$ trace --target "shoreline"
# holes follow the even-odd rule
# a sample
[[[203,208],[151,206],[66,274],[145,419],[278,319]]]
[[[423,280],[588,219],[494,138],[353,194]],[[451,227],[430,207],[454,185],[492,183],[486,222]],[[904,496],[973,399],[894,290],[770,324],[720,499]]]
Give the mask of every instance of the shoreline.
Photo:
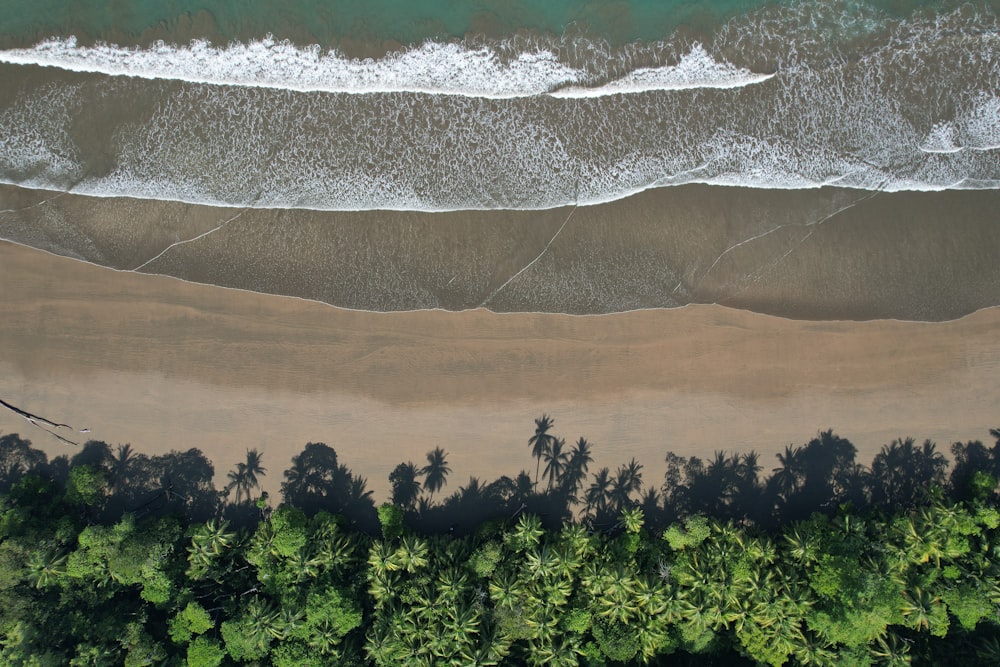
[[[125,198],[96,198],[0,185],[0,238],[118,269],[169,275],[191,282],[303,298],[357,311],[466,311],[485,306],[496,312],[591,314],[634,312],[705,302],[802,320],[950,320],[1000,303],[1000,270],[990,250],[1000,246],[1000,230],[989,213],[1000,208],[1000,191],[872,194],[832,188],[809,191],[774,191],[689,185],[653,189],[608,204],[530,211],[459,211],[440,213],[385,211],[339,212],[225,208]]]

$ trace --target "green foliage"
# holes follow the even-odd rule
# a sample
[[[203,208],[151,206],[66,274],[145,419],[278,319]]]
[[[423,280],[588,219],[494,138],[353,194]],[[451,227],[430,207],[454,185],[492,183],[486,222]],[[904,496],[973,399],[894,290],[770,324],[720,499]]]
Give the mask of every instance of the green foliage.
[[[125,634],[120,640],[123,647],[126,651],[124,662],[125,667],[145,667],[161,663],[167,658],[166,648],[152,637],[138,621],[127,624]]]
[[[377,511],[382,530],[383,538],[391,541],[401,536],[403,528],[403,512],[400,508],[388,503],[384,503],[379,507]]]
[[[711,529],[708,519],[697,514],[685,520],[683,527],[677,524],[673,524],[664,532],[663,537],[673,550],[682,550],[696,547],[709,537]]]
[[[767,532],[739,519],[692,515],[653,538],[646,530],[658,520],[654,501],[635,509],[625,502],[606,508],[607,533],[572,524],[559,531],[544,528],[538,516],[506,512],[470,537],[403,534],[401,509],[386,504],[379,510],[383,538],[374,539],[343,519],[320,512],[311,519],[294,507],[284,505],[253,527],[236,529],[220,518],[181,527],[179,517],[141,520],[127,514],[105,526],[94,523],[103,513],[84,507],[87,487],[92,508],[105,506],[103,480],[96,468],[76,466],[74,493],[36,475],[24,475],[0,501],[0,665],[172,665],[271,664],[281,667],[320,665],[613,665],[663,662],[669,653],[709,654],[722,665],[736,653],[761,665],[937,664],[954,647],[954,662],[975,664],[974,654],[1000,655],[996,606],[1000,601],[1000,517],[993,488],[965,504],[948,504],[942,494],[900,512],[862,513],[842,504],[835,517],[820,515]]]
[[[216,667],[222,663],[226,653],[217,641],[203,636],[199,636],[188,646],[187,653],[187,663],[188,667]]]
[[[943,601],[947,604],[948,610],[959,622],[962,628],[969,631],[974,630],[981,621],[995,616],[996,610],[996,605],[992,603],[987,592],[981,588],[970,585],[963,585],[944,592],[941,597]]]
[[[196,602],[191,601],[169,621],[169,633],[174,642],[181,644],[188,643],[193,635],[199,635],[214,627],[214,623],[206,610]]]
[[[139,586],[142,599],[155,604],[165,604],[174,593],[175,586],[171,577],[165,567],[179,537],[181,528],[171,519],[163,519],[138,526],[131,515],[127,515],[113,527],[89,526],[78,535],[78,549],[70,554],[66,566],[66,575],[79,580],[109,578],[116,583],[125,586]]]
[[[996,476],[992,475],[985,471],[979,470],[974,472],[969,483],[971,497],[975,500],[984,501],[995,491],[1000,483]]]
[[[990,530],[995,529],[1000,525],[1000,512],[994,507],[980,506],[976,508],[975,520],[979,524]]]
[[[273,638],[265,631],[255,626],[252,620],[246,617],[242,617],[237,620],[223,622],[221,626],[221,633],[225,646],[226,651],[235,661],[251,661],[258,660],[267,655]]]
[[[270,543],[270,548],[279,556],[290,557],[306,544],[306,530],[307,518],[302,511],[290,506],[281,506],[271,516],[269,522],[273,531],[273,536]]]
[[[493,574],[503,555],[502,546],[495,541],[490,541],[480,547],[472,556],[469,562],[470,566],[477,576],[481,578],[489,578]]]
[[[635,658],[639,650],[639,646],[634,629],[631,629],[628,625],[616,622],[609,622],[602,619],[593,624],[593,635],[598,644],[603,655],[612,660],[622,662],[628,662]]]
[[[305,613],[305,623],[291,635],[307,640],[312,645],[317,645],[322,641],[324,646],[334,647],[350,632],[362,624],[363,616],[359,605],[335,587],[330,586],[321,590],[310,593],[307,599]]]
[[[561,623],[562,627],[569,632],[580,634],[584,633],[591,628],[592,617],[590,612],[584,609],[574,609],[563,616]]]
[[[322,654],[304,641],[296,640],[288,640],[275,647],[271,654],[272,664],[276,667],[320,667],[330,663],[330,656]]]
[[[66,486],[66,501],[72,504],[90,506],[96,505],[103,498],[106,481],[102,472],[88,465],[72,467]]]

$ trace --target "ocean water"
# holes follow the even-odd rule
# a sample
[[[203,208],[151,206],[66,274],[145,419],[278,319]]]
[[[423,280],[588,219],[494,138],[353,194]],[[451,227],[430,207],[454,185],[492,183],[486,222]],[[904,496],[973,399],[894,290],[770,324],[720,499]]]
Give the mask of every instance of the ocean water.
[[[1000,183],[1000,46],[996,13],[987,5],[888,11],[872,3],[808,2],[715,8],[719,23],[693,31],[678,27],[654,40],[636,26],[670,26],[671,8],[646,2],[622,5],[637,39],[608,38],[610,24],[574,18],[597,16],[590,4],[524,6],[526,31],[457,35],[472,28],[490,5],[459,3],[436,24],[414,20],[413,13],[433,13],[431,4],[416,3],[400,16],[376,3],[363,18],[326,7],[321,18],[303,2],[277,24],[345,25],[361,22],[382,38],[416,40],[377,58],[359,58],[333,48],[264,35],[269,17],[251,15],[237,2],[206,8],[179,5],[169,17],[158,4],[144,13],[67,15],[65,29],[81,24],[89,39],[57,32],[32,45],[0,50],[0,82],[6,103],[0,111],[0,181],[32,187],[63,189],[96,196],[130,196],[241,207],[370,210],[537,209],[612,201],[651,187],[698,183],[766,188],[806,188],[830,185],[882,191],[997,188]],[[168,41],[178,10],[195,14],[211,10],[215,29],[236,41]],[[8,33],[54,30],[56,25],[10,12]],[[95,41],[95,37],[160,31],[165,39],[144,45]],[[396,27],[412,23],[426,32],[403,35]],[[508,12],[495,20],[506,27],[515,14]],[[695,7],[682,5],[681,18]]]
[[[779,191],[835,188],[866,194],[1000,189],[1000,3],[830,1],[764,2],[591,1],[329,2],[256,3],[187,1],[101,4],[43,0],[25,10],[20,3],[0,2],[0,183],[95,197],[122,197],[263,210],[360,211],[526,211],[614,202],[652,189],[694,185]],[[627,229],[628,219],[607,222]]]
[[[761,0],[716,0],[708,3],[689,0],[634,0],[618,2],[587,0],[450,0],[370,0],[364,3],[353,0],[289,0],[279,3],[248,2],[244,0],[148,0],[125,3],[81,3],[64,0],[42,0],[27,6],[16,0],[0,2],[0,38],[8,44],[28,45],[47,35],[76,34],[89,41],[116,40],[138,45],[160,39],[200,37],[223,43],[262,37],[268,33],[303,44],[318,44],[324,47],[360,42],[415,44],[430,40],[446,40],[476,33],[497,37],[527,30],[558,35],[576,28],[618,43],[657,40],[683,26],[709,30],[730,17],[767,4]]]

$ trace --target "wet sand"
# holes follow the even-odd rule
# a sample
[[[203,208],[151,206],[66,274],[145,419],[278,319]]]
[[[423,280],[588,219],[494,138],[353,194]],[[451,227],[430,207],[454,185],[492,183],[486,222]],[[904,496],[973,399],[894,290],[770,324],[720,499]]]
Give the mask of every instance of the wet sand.
[[[982,439],[999,423],[1000,309],[987,309],[956,321],[936,323],[895,322],[795,321],[716,306],[695,306],[603,316],[428,311],[397,313],[348,312],[319,303],[193,284],[165,277],[117,272],[8,243],[0,243],[0,398],[31,412],[92,431],[88,436],[151,453],[198,446],[214,461],[220,479],[249,446],[264,449],[268,489],[277,491],[281,472],[308,441],[323,441],[336,448],[341,461],[368,479],[378,501],[388,494],[387,474],[401,460],[423,461],[423,453],[438,445],[446,448],[453,471],[445,491],[454,491],[472,475],[487,479],[533,467],[527,444],[535,418],[545,412],[555,417],[555,433],[571,441],[582,435],[596,443],[596,465],[616,466],[634,456],[645,465],[647,483],[661,484],[665,451],[708,457],[716,450],[758,450],[765,472],[776,464],[774,454],[829,427],[856,444],[863,464],[894,437],[932,438],[944,452],[953,440]],[[9,412],[0,416],[0,431],[20,433],[54,455],[73,450]]]
[[[347,212],[223,208],[128,198],[100,198],[0,186],[0,237],[115,268],[177,276],[190,281],[313,299],[346,308],[380,311],[487,308],[499,312],[547,312],[589,314],[712,303],[800,319],[863,319],[948,320],[1000,303],[1000,226],[996,222],[1000,191],[969,191],[882,193],[831,188],[784,191],[690,185],[650,190],[609,204],[534,211],[460,211],[445,213],[377,211]]]

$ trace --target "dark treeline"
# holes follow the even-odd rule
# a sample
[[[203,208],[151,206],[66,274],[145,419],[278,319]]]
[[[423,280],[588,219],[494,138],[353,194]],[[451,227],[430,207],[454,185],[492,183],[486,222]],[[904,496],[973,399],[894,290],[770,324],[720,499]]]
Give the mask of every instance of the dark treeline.
[[[280,500],[260,491],[267,469],[261,453],[252,449],[227,474],[223,489],[215,488],[215,468],[198,449],[153,456],[91,440],[70,456],[51,459],[15,434],[0,437],[0,665],[436,665],[796,664],[809,665],[1000,664],[1000,552],[998,498],[1000,430],[990,432],[996,443],[953,443],[951,465],[932,442],[901,439],[885,445],[868,467],[856,461],[853,444],[827,430],[803,446],[788,446],[768,471],[755,453],[716,453],[709,461],[667,454],[663,484],[643,478],[643,466],[634,460],[597,469],[593,445],[581,437],[570,445],[553,432],[553,419],[542,415],[526,442],[533,467],[486,483],[473,477],[449,494],[448,452],[436,447],[421,463],[402,462],[389,473],[392,501],[377,508],[371,490],[323,443],[308,443],[282,475]]]

